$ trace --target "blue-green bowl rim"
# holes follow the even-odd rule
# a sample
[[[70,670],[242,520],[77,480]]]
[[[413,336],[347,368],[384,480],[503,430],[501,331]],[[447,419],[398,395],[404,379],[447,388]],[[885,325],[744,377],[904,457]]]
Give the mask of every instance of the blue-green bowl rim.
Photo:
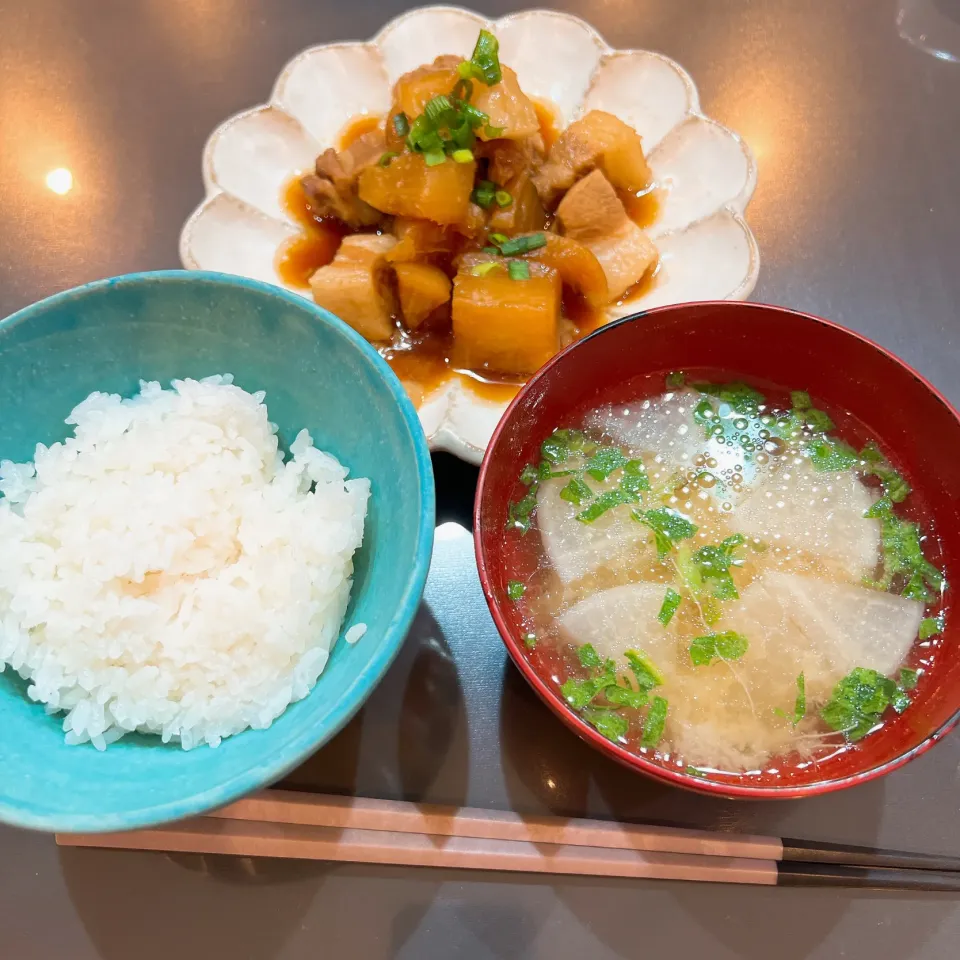
[[[274,749],[277,760],[251,768],[216,786],[183,799],[112,814],[49,815],[32,813],[22,804],[9,804],[0,799],[0,820],[17,827],[56,832],[106,832],[140,828],[194,816],[231,802],[250,792],[275,782],[336,735],[360,709],[368,696],[375,689],[399,652],[421,601],[432,553],[435,518],[435,493],[431,458],[419,417],[402,384],[374,347],[343,321],[299,295],[264,282],[213,271],[165,270],[131,273],[95,281],[51,295],[0,320],[0,332],[23,322],[50,307],[108,287],[157,281],[197,281],[255,291],[304,309],[355,347],[374,365],[400,408],[415,451],[422,508],[415,559],[403,597],[385,632],[387,640],[344,692],[321,737],[313,736],[309,728]]]

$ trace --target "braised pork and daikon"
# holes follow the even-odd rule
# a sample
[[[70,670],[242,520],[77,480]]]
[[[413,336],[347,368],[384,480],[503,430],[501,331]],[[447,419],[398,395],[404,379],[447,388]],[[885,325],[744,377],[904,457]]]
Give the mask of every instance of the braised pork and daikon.
[[[540,461],[523,467],[519,498],[510,505],[509,535],[536,538],[536,573],[509,582],[508,597],[521,606],[530,661],[575,712],[610,740],[700,775],[774,772],[821,760],[854,746],[910,704],[911,692],[931,663],[944,618],[945,579],[935,564],[933,531],[902,516],[911,488],[872,441],[858,451],[835,436],[834,422],[806,393],[794,392],[791,404],[777,407],[745,383],[685,385],[674,376],[662,394],[622,406],[596,409],[572,429],[558,429],[542,444]]]
[[[314,299],[377,345],[412,390],[457,369],[481,379],[521,382],[563,346],[604,321],[606,307],[626,297],[657,269],[658,252],[639,224],[650,218],[654,185],[637,132],[612,114],[593,110],[557,133],[549,109],[526,96],[510,66],[500,64],[496,38],[482,30],[470,61],[447,55],[400,77],[393,88],[393,107],[383,120],[365,118],[343,149],[328,149],[317,158],[314,171],[295,183],[293,195],[313,233],[315,259],[298,259],[299,241],[279,253],[281,272],[292,281],[291,266],[308,282]]]

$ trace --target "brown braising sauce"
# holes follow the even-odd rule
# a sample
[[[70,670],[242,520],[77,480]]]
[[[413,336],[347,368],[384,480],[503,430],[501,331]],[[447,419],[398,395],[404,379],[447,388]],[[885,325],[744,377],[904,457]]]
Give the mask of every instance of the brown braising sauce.
[[[348,227],[338,220],[316,216],[301,185],[299,176],[294,176],[283,191],[283,208],[302,228],[302,232],[286,241],[278,251],[276,262],[278,273],[284,282],[295,288],[308,289],[310,278],[316,270],[332,261],[343,237],[348,231]]]
[[[378,345],[378,350],[402,382],[413,400],[418,406],[441,385],[455,377],[475,396],[494,403],[508,403],[522,387],[522,381],[491,372],[466,369],[458,360],[455,342],[447,324],[426,325],[415,332],[402,331],[398,322],[399,333],[394,343]],[[278,251],[276,264],[280,278],[292,287],[307,290],[312,273],[333,260],[342,239],[350,229],[337,219],[319,217],[312,209],[297,174],[285,186],[282,199],[284,209],[302,228],[302,232],[284,243]],[[561,347],[596,330],[606,319],[605,312],[592,310],[577,295],[567,293],[563,300],[564,319],[561,324]],[[660,206],[660,191],[651,188],[635,195],[620,191],[620,197],[630,217],[642,228],[649,227],[658,217]],[[363,115],[351,121],[337,138],[337,149],[346,149],[360,137],[378,128],[383,121],[379,116]],[[545,147],[549,150],[559,136],[555,110],[547,104],[533,101]],[[654,265],[617,303],[626,303],[646,293],[653,286],[659,265]]]
[[[382,117],[375,115],[361,115],[350,121],[339,135],[337,142],[337,149],[342,151],[350,147],[354,142],[367,133],[377,130],[382,125]]]

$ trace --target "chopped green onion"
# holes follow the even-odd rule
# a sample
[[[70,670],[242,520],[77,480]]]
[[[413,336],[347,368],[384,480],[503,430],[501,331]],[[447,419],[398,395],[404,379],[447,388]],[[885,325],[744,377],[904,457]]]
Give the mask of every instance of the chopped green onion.
[[[668,702],[664,697],[657,696],[653,698],[644,725],[644,729],[641,741],[641,746],[651,749],[657,747],[662,739],[668,710]]]
[[[526,588],[521,581],[510,580],[507,586],[507,594],[510,600],[519,600],[524,595]]]
[[[511,279],[516,280],[526,280],[530,279],[530,270],[527,262],[520,260],[510,260],[508,266],[509,274]]]
[[[428,101],[424,108],[424,114],[430,122],[436,125],[450,113],[453,111],[453,105],[447,96],[441,94]]]
[[[606,492],[597,497],[587,508],[576,515],[576,519],[583,523],[592,523],[609,510],[620,505],[633,502],[631,498],[618,489],[614,489]]]
[[[561,686],[561,694],[569,705],[575,709],[583,709],[596,697],[600,690],[595,680],[579,680],[569,677]]]
[[[495,198],[497,205],[501,208],[509,207],[513,201],[511,194],[505,190],[499,190],[495,192]]]
[[[639,493],[650,489],[649,479],[644,466],[641,460],[629,460],[623,467],[619,486],[622,492],[631,496],[634,501],[639,500]]]
[[[693,412],[693,418],[696,423],[701,426],[707,439],[711,439],[718,430],[721,434],[723,430],[717,413],[709,399],[703,397],[697,404]]]
[[[529,650],[535,649],[537,642],[536,634],[532,632],[529,632],[523,635],[524,646]]]
[[[579,506],[586,500],[592,499],[594,493],[589,486],[580,478],[575,476],[561,489],[560,494],[561,499]]]
[[[505,235],[501,233],[491,233],[489,236],[490,241],[498,246],[504,243],[508,242],[509,238]]]
[[[591,643],[581,645],[578,651],[578,658],[582,666],[588,669],[593,668],[599,668],[603,665],[603,661]]]
[[[681,594],[669,587],[666,593],[657,618],[660,623],[666,627],[672,619],[682,600]]]
[[[944,615],[942,613],[937,616],[924,618],[919,625],[919,640],[925,640],[942,632],[944,624]]]
[[[716,660],[739,660],[748,649],[748,641],[743,635],[734,631],[726,631],[717,633],[712,633],[695,638],[692,642],[689,650],[692,663],[696,666],[703,666],[711,664]]]
[[[602,447],[586,462],[585,471],[598,482],[605,480],[610,474],[624,466],[629,461],[617,447]]]
[[[523,469],[518,480],[524,485],[529,487],[533,484],[538,482],[539,478],[539,472],[537,468],[534,464],[528,463]]]
[[[501,137],[505,128],[493,126],[494,125],[486,124],[484,131],[485,136],[489,139],[495,139]]]
[[[488,180],[480,180],[471,195],[471,200],[486,210],[494,203],[496,190],[496,185],[492,182]]]
[[[546,246],[547,239],[544,233],[537,233],[510,239],[505,238],[499,243],[501,251],[505,256],[513,256],[521,254]],[[493,234],[490,239],[498,242]]]
[[[763,394],[741,381],[736,381],[726,384],[697,383],[693,384],[694,389],[701,393],[715,397],[723,402],[728,403],[737,413],[753,415],[757,413],[758,407],[764,403],[765,399]]]
[[[900,686],[907,691],[913,690],[917,685],[919,676],[918,671],[908,668],[901,668],[900,673]]]
[[[481,80],[488,86],[492,86],[502,81],[502,74],[498,56],[499,46],[497,38],[489,31],[481,30],[470,60],[470,68],[468,73],[463,72],[462,66],[457,68],[461,77],[473,76]]]
[[[490,246],[486,246],[481,249],[481,252],[491,255],[499,255],[499,251],[496,247]]]
[[[882,714],[891,704],[901,712],[909,703],[909,697],[895,682],[872,669],[856,667],[837,684],[830,699],[820,712],[821,719],[832,729],[843,734],[848,741],[858,741],[868,734],[879,722]]]
[[[532,515],[536,508],[537,500],[534,487],[521,500],[509,503],[507,528],[518,530],[524,536],[530,529],[532,525]]]
[[[399,154],[391,151],[387,151],[382,154],[377,164],[382,167],[387,167],[393,159],[397,157]]]
[[[455,162],[463,164],[472,162],[474,158],[473,152],[469,149],[456,149],[452,154],[452,157]]]
[[[859,458],[855,450],[842,440],[821,436],[810,443],[808,447],[810,461],[816,472],[840,472],[853,466],[858,462]]]
[[[663,559],[670,551],[674,543],[691,537],[696,533],[698,528],[681,513],[666,507],[662,507],[639,513],[635,511],[631,514],[634,519],[653,530],[659,558]]]
[[[800,722],[805,715],[806,711],[805,677],[802,671],[798,676],[796,681],[797,691],[793,720],[794,726]]]
[[[393,127],[397,135],[403,137],[408,135],[410,129],[408,119],[405,113],[401,112],[394,115],[392,119]]]
[[[486,125],[489,119],[488,115],[474,106],[468,103],[464,103],[461,108],[461,113],[466,120],[468,125],[471,129]]]
[[[471,270],[471,274],[476,277],[484,277],[500,267],[501,263],[494,261],[488,261],[483,263],[475,265]]]
[[[630,688],[616,685],[606,687],[603,693],[604,698],[611,704],[617,706],[623,706],[634,709],[640,709],[648,703],[648,697],[645,691],[636,691]]]
[[[583,718],[602,735],[613,742],[623,739],[628,729],[628,721],[618,713],[612,710],[597,708],[590,708],[583,711]]]
[[[663,683],[664,679],[662,674],[644,652],[635,650],[627,650],[624,655],[630,665],[631,669],[634,674],[641,689],[648,690]]]
[[[473,93],[473,84],[471,78],[461,76],[454,85],[451,96],[455,99],[465,102],[469,101],[472,97]]]

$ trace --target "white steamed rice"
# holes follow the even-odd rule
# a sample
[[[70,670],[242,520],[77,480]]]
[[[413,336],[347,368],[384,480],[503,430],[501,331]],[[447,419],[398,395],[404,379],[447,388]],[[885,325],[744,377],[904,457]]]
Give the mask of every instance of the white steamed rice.
[[[0,672],[8,665],[29,681],[29,697],[46,704],[49,712],[63,711],[67,743],[92,742],[99,750],[132,730],[155,733],[188,749],[251,728],[263,728],[313,688],[339,632],[350,594],[353,555],[361,542],[370,487],[368,479],[349,479],[335,458],[314,448],[308,431],[301,431],[291,447],[292,458],[285,463],[261,393],[250,395],[224,376],[174,382],[172,391],[147,382],[133,399],[93,392],[68,417],[76,436],[48,448],[38,444],[33,464],[0,463],[0,658]]]

